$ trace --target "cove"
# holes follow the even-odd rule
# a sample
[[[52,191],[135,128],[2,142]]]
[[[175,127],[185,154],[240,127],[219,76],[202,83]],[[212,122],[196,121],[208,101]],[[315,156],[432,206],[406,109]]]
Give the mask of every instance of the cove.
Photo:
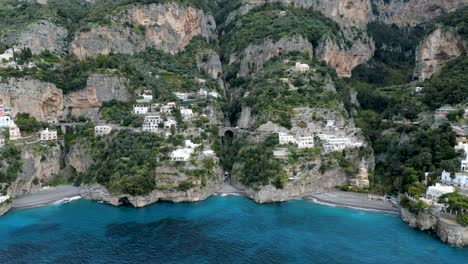
[[[0,219],[0,263],[192,263],[426,263],[468,263],[468,249],[453,248],[444,244],[430,234],[411,229],[401,221],[398,215],[325,206],[301,200],[275,204],[259,205],[243,197],[213,197],[203,202],[175,204],[171,203],[159,203],[139,209],[116,207],[85,200],[54,206],[11,212]]]

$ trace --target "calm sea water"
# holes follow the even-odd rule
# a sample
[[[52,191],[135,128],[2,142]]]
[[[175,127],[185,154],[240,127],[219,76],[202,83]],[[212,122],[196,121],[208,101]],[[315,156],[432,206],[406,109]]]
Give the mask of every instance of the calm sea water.
[[[258,205],[243,197],[213,197],[204,202],[188,204],[159,203],[143,209],[119,208],[84,200],[61,205],[14,212],[0,218],[0,263],[196,263],[425,263],[468,263],[468,249],[450,248],[429,234],[411,229],[395,215],[324,206],[305,201],[293,201],[285,203],[268,205]]]

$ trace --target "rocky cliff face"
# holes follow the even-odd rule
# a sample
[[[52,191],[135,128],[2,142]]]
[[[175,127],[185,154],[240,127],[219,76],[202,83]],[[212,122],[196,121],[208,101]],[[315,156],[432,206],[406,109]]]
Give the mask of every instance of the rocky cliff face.
[[[71,52],[81,59],[88,57],[92,57],[102,54],[116,53],[131,54],[141,51],[148,47],[152,47],[169,53],[174,54],[184,49],[190,42],[193,37],[200,35],[204,37],[208,40],[216,38],[216,24],[214,20],[211,16],[205,15],[203,11],[195,9],[191,7],[181,7],[174,3],[172,4],[154,4],[143,6],[137,6],[131,7],[112,19],[110,26],[100,26],[94,27],[86,32],[78,32],[71,44]],[[134,26],[126,26],[130,24]]]
[[[461,7],[468,4],[468,0],[389,0],[374,0],[375,8],[374,13],[376,13],[376,19],[390,25],[395,24],[401,27],[416,26],[416,25],[429,22],[442,15],[447,13],[452,12]]]
[[[45,83],[34,79],[24,78],[20,79],[10,78],[8,79],[3,79],[0,83],[0,98],[3,102],[3,104],[13,107],[13,115],[15,115],[22,112],[27,113],[39,120],[45,120],[46,117],[59,117],[63,112],[64,101],[63,100],[63,92],[55,87],[55,85],[49,83]]]
[[[184,202],[193,202],[205,200],[210,196],[214,194],[222,188],[222,181],[211,182],[205,187],[197,189],[193,189],[185,191],[155,190],[145,196],[134,196],[122,194],[120,195],[111,194],[106,188],[100,185],[83,186],[81,194],[84,198],[98,201],[103,201],[115,206],[127,205],[128,204],[138,208],[140,207],[144,207],[159,201]]]
[[[233,54],[230,58],[230,64],[239,64],[240,66],[238,74],[239,77],[243,77],[256,72],[263,68],[263,65],[271,59],[281,53],[286,53],[295,51],[302,52],[308,52],[312,58],[313,54],[313,45],[300,35],[292,38],[284,38],[274,42],[271,40],[267,40],[263,43],[258,45],[251,45],[244,50],[240,55]]]
[[[63,53],[66,45],[66,41],[65,40],[68,35],[68,31],[64,28],[56,25],[48,21],[38,21],[28,26],[25,31],[21,33],[16,42],[19,44],[15,46],[18,48],[22,48],[26,47],[30,48],[33,54],[36,55],[41,53],[47,50],[51,52],[58,53]]]
[[[32,146],[24,146],[22,150],[21,157],[23,164],[22,170],[17,179],[12,183],[7,192],[13,198],[17,196],[35,191],[39,186],[34,186],[35,179],[41,183],[47,183],[54,179],[53,178],[59,174],[61,168],[60,164],[62,152],[60,146],[58,145],[41,150],[37,150],[35,146],[31,145]]]
[[[4,203],[0,203],[0,216],[4,215],[5,214],[11,209],[12,203],[6,202],[2,202]]]
[[[240,8],[232,13],[228,17],[227,22],[232,21],[237,16],[246,14],[257,5],[267,3],[282,3],[304,8],[312,8],[335,21],[343,28],[354,27],[365,28],[372,16],[371,0],[331,0],[327,1],[305,0],[247,0],[245,4]]]
[[[102,74],[93,74],[88,79],[86,88],[80,91],[71,93],[65,96],[65,100],[66,114],[74,116],[85,116],[93,119],[97,118],[99,109],[102,105],[102,102],[105,102],[113,100],[124,101],[128,101],[131,96],[128,90],[128,80],[120,77]]]
[[[455,222],[454,220],[444,218],[435,216],[428,213],[421,212],[416,215],[410,212],[406,208],[401,208],[401,217],[403,221],[408,223],[412,228],[417,228],[424,231],[432,231],[436,233],[443,242],[453,246],[463,247],[468,245],[468,228],[463,227]]]
[[[359,65],[365,63],[373,57],[375,49],[375,43],[366,37],[363,39],[353,39],[351,48],[341,48],[337,42],[333,40],[326,40],[320,44],[316,51],[316,55],[318,59],[324,61],[333,68],[335,69],[338,77],[351,77],[352,70]]]
[[[89,168],[89,167],[95,163],[83,145],[78,143],[79,144],[72,145],[70,149],[66,155],[65,156],[65,165],[70,167],[74,169],[75,172],[80,173],[85,173]]]
[[[416,66],[414,76],[415,79],[422,81],[430,77],[436,73],[449,61],[460,56],[467,54],[468,48],[462,38],[456,34],[447,30],[438,28],[428,35],[422,42],[418,48],[416,54]]]
[[[220,58],[218,54],[213,54],[209,55],[205,55],[207,56],[204,58],[198,58],[197,61],[197,66],[199,70],[202,70],[206,72],[210,77],[214,79],[218,79],[221,78],[223,70],[222,65]]]

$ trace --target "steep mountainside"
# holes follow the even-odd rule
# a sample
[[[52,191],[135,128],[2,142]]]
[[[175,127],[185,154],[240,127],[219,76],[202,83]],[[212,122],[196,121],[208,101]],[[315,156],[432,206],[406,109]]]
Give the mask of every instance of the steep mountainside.
[[[13,110],[11,114],[27,137],[15,142],[7,140],[7,146],[1,152],[0,181],[1,191],[15,196],[48,184],[65,182],[83,186],[85,196],[115,204],[130,204],[139,207],[161,200],[190,201],[204,199],[221,188],[224,176],[258,202],[280,201],[341,186],[382,193],[405,192],[422,180],[425,172],[455,171],[459,157],[453,148],[455,137],[445,119],[433,122],[431,111],[447,103],[460,108],[467,103],[466,68],[467,0],[221,0],[217,1],[163,0],[0,0],[0,102]],[[59,129],[59,142],[40,145],[36,133],[44,128]],[[94,125],[107,124],[112,130],[109,135],[95,136]],[[66,124],[46,124],[52,118]],[[158,124],[149,123],[150,118],[158,119]],[[1,136],[8,138],[6,129]]]

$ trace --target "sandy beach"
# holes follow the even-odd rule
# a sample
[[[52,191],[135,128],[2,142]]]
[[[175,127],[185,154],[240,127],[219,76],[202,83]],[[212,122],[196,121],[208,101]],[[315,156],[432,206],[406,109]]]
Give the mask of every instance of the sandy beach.
[[[42,190],[39,192],[18,197],[13,200],[12,210],[16,210],[37,207],[49,205],[64,199],[80,196],[80,189],[77,187],[69,185],[53,187]]]
[[[374,201],[368,199],[367,194],[350,192],[335,191],[331,192],[311,195],[306,196],[305,199],[309,199],[318,203],[333,205],[338,206],[351,208],[373,210],[389,212],[395,213],[399,213],[399,208],[392,206],[394,205],[387,201]]]

